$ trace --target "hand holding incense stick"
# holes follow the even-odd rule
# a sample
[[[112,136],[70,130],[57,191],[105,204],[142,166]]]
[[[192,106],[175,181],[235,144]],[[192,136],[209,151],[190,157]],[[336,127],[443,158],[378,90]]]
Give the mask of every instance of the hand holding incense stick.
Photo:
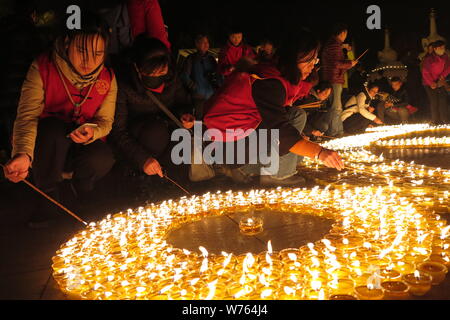
[[[87,223],[74,213],[52,198],[35,186],[25,179],[20,180],[29,186],[37,192],[53,203],[58,206],[73,217],[85,225],[87,225]],[[3,168],[7,168],[2,164],[0,164]]]

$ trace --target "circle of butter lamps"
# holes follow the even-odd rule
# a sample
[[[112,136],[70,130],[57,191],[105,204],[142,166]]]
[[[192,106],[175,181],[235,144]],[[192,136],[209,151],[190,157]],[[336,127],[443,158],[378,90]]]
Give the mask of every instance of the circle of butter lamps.
[[[298,300],[355,300],[407,299],[413,295],[422,296],[445,278],[450,262],[450,227],[439,213],[449,213],[450,170],[428,167],[398,160],[390,162],[370,151],[371,146],[386,139],[412,133],[419,134],[431,131],[448,132],[450,127],[420,124],[372,128],[363,134],[325,142],[323,146],[339,151],[347,166],[344,172],[332,171],[311,160],[304,164],[304,169],[315,174],[325,171],[324,177],[318,176],[317,182],[324,185],[308,189],[281,188],[243,192],[219,192],[180,198],[108,215],[103,220],[91,223],[61,246],[52,259],[53,276],[62,291],[71,299],[90,299],[113,300],[120,299],[185,300],[234,299],[257,300],[271,299]],[[197,252],[175,247],[166,242],[168,233],[186,223],[237,212],[252,214],[259,210],[311,215],[335,221],[330,230],[321,240],[296,248],[287,248],[278,252],[273,250],[269,240],[266,252],[235,255],[231,253],[211,254],[202,245]],[[242,226],[247,228],[253,220],[247,217]],[[261,221],[256,221],[256,227],[261,228]]]

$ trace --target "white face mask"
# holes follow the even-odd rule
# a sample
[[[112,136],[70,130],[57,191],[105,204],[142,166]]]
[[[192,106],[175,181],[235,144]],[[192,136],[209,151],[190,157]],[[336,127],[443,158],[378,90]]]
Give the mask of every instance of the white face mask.
[[[440,56],[444,55],[445,53],[445,48],[441,49],[435,49],[435,53]]]

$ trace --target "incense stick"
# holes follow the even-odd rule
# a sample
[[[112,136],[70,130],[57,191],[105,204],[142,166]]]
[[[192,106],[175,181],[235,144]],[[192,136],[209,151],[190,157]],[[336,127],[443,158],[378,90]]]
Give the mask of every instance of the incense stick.
[[[369,50],[370,49],[366,49],[363,53],[364,54],[362,54],[354,61],[359,61]]]
[[[56,205],[58,206],[77,220],[85,225],[87,225],[87,223],[74,213],[52,198],[35,186],[25,179],[20,180],[29,186],[34,190]],[[4,169],[6,167],[2,164],[0,164]]]
[[[184,192],[189,195],[191,195],[191,193],[187,191],[187,190],[182,187],[176,182],[170,178],[165,174],[164,173],[164,178],[165,178],[172,183],[182,190]]]

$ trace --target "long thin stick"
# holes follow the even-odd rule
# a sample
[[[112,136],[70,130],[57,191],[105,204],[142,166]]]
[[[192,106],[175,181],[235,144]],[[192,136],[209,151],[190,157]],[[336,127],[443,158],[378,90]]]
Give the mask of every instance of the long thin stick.
[[[364,54],[362,54],[354,61],[359,61],[369,50],[370,49],[366,49],[363,53]]]
[[[322,104],[323,103],[319,101],[317,102],[302,105],[298,105],[295,107],[304,109],[311,108],[316,108],[321,106]]]
[[[52,198],[38,188],[36,187],[28,181],[24,179],[20,180],[29,186],[37,192],[46,198],[53,203],[58,206],[76,219],[85,225],[87,225],[87,223],[74,213]],[[0,164],[4,169],[6,167],[2,164]]]
[[[176,182],[170,178],[165,174],[164,173],[164,178],[165,178],[172,183],[182,190],[184,192],[189,195],[191,195],[191,193],[187,191],[187,190],[182,187]]]
[[[350,169],[356,172],[366,174],[368,173],[384,179],[388,179],[388,177],[369,171],[366,171],[355,168],[351,166],[346,165],[346,168]]]

